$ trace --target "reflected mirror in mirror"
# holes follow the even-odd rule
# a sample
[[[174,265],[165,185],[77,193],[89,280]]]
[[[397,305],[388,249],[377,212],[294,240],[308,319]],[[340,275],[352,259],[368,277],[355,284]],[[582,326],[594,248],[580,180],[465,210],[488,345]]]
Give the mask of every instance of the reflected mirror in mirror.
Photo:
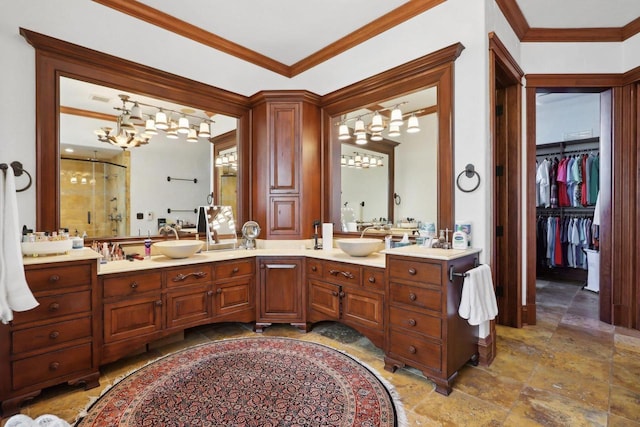
[[[337,136],[341,141],[340,173],[341,177],[341,219],[355,218],[356,226],[349,225],[343,220],[343,231],[357,231],[367,226],[382,222],[392,223],[396,226],[410,228],[420,222],[436,222],[438,213],[438,142],[437,87],[433,87],[387,100],[342,115],[336,120]],[[372,159],[376,159],[376,166],[372,167]],[[401,124],[397,127],[393,126],[396,120]],[[365,168],[365,155],[369,163]],[[378,169],[378,159],[381,165]]]
[[[214,173],[215,149],[213,142],[222,135],[230,136],[228,150],[235,150],[237,118],[196,110],[191,107],[68,78],[60,77],[60,227],[69,229],[72,234],[85,232],[91,238],[156,235],[160,223],[178,223],[187,228],[197,222],[197,207],[209,203],[236,206],[237,188],[231,190],[238,180],[221,182],[223,174]],[[225,201],[219,200],[221,186],[229,189],[224,191]],[[167,127],[162,126],[163,117],[157,113],[165,113]],[[141,144],[133,146],[135,138],[139,138]]]

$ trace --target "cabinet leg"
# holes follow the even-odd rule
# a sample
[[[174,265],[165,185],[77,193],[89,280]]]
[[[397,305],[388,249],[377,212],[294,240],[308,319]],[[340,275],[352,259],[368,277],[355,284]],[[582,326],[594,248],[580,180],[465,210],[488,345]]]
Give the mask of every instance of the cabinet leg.
[[[94,372],[84,377],[70,381],[68,381],[68,384],[74,386],[81,384],[84,386],[84,390],[88,390],[100,386],[99,382],[100,372]]]
[[[479,355],[480,354],[476,353],[471,357],[470,362],[472,365],[473,366],[478,366],[479,362]]]
[[[1,407],[2,411],[2,417],[5,418],[18,414],[20,411],[20,406],[25,402],[34,398],[40,394],[42,390],[38,390],[16,397],[2,401]]]
[[[309,329],[309,325],[306,323],[291,323],[291,325],[306,333]]]
[[[432,378],[429,379],[433,380],[436,384],[435,391],[445,396],[447,396],[451,393],[452,389],[448,381],[444,381],[436,380]]]
[[[401,362],[385,357],[384,360],[385,364],[384,365],[384,369],[392,373],[396,371],[399,368],[401,368],[405,366],[405,364]]]
[[[263,333],[265,328],[271,326],[271,323],[255,323],[254,328],[254,332],[261,333]]]

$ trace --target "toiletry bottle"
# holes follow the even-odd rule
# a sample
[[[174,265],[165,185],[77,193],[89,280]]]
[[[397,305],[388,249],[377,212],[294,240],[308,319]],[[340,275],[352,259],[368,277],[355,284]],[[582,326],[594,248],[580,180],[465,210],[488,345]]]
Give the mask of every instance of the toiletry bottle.
[[[452,239],[452,245],[453,249],[467,249],[467,234],[459,228],[458,231],[454,232]]]
[[[145,258],[150,258],[151,256],[151,244],[150,233],[148,233],[148,235],[147,240],[146,238],[144,242],[145,250]]]

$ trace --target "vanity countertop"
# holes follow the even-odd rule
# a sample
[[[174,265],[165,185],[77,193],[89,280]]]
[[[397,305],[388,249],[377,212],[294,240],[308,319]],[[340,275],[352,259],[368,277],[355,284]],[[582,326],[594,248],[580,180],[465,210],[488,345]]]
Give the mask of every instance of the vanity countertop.
[[[281,247],[260,248],[251,250],[241,249],[229,250],[205,251],[183,259],[173,259],[160,255],[154,255],[149,259],[128,261],[129,260],[112,261],[98,266],[98,275],[103,275],[168,267],[172,267],[220,261],[232,260],[262,256],[283,257],[287,256],[306,257],[331,261],[350,263],[370,267],[385,268],[385,262],[386,254],[422,258],[444,260],[451,260],[475,253],[479,253],[481,249],[469,249],[465,250],[426,248],[414,245],[384,250],[365,257],[351,257],[336,247],[330,250],[315,250],[306,248],[302,245],[287,247]],[[102,256],[89,248],[69,251],[66,255],[31,257],[23,257],[24,265],[29,265],[91,259],[99,260]]]

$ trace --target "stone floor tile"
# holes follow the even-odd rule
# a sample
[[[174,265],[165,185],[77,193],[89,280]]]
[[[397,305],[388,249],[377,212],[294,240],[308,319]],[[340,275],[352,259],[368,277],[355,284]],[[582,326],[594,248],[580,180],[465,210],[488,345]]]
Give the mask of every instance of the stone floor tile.
[[[613,385],[611,387],[611,397],[610,412],[636,422],[640,422],[640,392]]]

